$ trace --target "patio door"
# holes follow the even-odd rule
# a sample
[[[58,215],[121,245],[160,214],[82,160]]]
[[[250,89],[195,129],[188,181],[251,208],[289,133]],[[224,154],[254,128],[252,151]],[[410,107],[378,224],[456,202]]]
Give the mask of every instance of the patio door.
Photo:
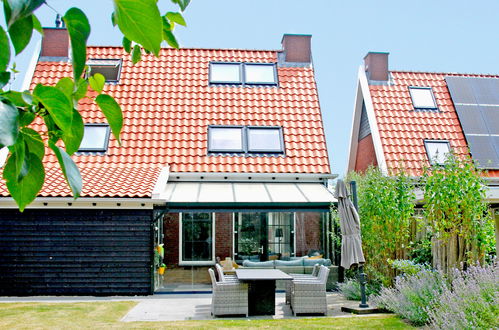
[[[242,213],[236,213],[234,233],[235,237],[234,241],[235,245],[235,259],[241,263],[243,260],[258,261],[264,261],[278,259],[293,256],[294,247],[294,214],[291,212],[247,212]]]

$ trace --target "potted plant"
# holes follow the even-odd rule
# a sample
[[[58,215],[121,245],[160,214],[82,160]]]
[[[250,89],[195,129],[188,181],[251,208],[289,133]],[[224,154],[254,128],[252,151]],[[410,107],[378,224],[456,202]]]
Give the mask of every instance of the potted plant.
[[[163,275],[165,271],[166,267],[167,266],[163,263],[161,263],[158,269],[158,271],[159,275]]]

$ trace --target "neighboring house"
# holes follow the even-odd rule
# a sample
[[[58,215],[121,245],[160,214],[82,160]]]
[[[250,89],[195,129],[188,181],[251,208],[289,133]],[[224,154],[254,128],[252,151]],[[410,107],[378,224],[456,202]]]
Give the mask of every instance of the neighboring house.
[[[44,160],[48,167],[45,184],[38,198],[21,215],[10,197],[3,182],[0,186],[0,270],[0,295],[61,294],[149,294],[163,285],[155,274],[153,251],[157,244],[164,244],[164,261],[169,267],[164,277],[165,283],[196,283],[208,280],[207,266],[214,265],[216,257],[254,260],[283,259],[305,255],[314,249],[328,254],[328,211],[333,198],[325,186],[331,175],[311,55],[311,35],[284,35],[281,50],[199,49],[162,49],[158,58],[148,54],[135,66],[121,47],[88,46],[88,64],[92,73],[99,72],[106,76],[107,83],[104,91],[114,96],[123,109],[124,122],[121,148],[110,132],[104,116],[88,98],[80,103],[79,110],[87,124],[81,150],[73,157],[83,174],[83,192],[79,199],[73,200],[53,154],[48,153]],[[34,63],[30,89],[39,83],[54,85],[60,78],[71,75],[67,33],[64,28],[47,28],[45,32],[40,55]],[[44,129],[39,120],[33,126],[37,129]]]
[[[499,206],[499,75],[395,71],[390,71],[388,65],[388,53],[369,52],[364,59],[364,65],[359,68],[356,102],[355,102],[348,163],[348,171],[365,171],[370,165],[377,166],[385,173],[403,166],[410,176],[420,176],[425,165],[442,163],[445,159],[445,154],[452,150],[458,155],[469,154],[479,167],[485,170],[486,181],[488,185],[487,196],[489,202],[495,210],[497,225]]]

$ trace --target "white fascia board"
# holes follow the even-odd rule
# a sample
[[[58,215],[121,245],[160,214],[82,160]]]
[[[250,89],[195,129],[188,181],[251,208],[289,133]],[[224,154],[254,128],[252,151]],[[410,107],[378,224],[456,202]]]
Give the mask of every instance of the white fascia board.
[[[41,40],[39,40],[36,45],[34,50],[33,55],[30,61],[27,69],[25,73],[21,87],[21,91],[29,90],[30,85],[32,81],[35,70],[37,64],[41,49]]]
[[[0,168],[2,168],[3,167],[5,163],[9,152],[8,147],[4,147],[0,149]]]
[[[153,209],[155,205],[164,205],[166,201],[157,199],[145,198],[79,198],[75,200],[71,197],[38,197],[31,204],[26,207],[26,209],[66,209],[70,208],[77,209]],[[11,197],[0,197],[0,209],[18,209],[17,205]]]
[[[223,182],[322,182],[326,183],[328,179],[333,179],[337,177],[337,174],[318,174],[296,173],[223,173],[189,172],[170,172],[168,182],[179,182],[183,181],[200,182],[210,181]]]
[[[159,199],[161,194],[165,191],[169,176],[170,175],[169,170],[169,166],[165,166],[161,171],[156,182],[152,192],[152,198],[155,199]]]
[[[362,64],[359,68],[359,72],[358,75],[362,93],[365,104],[369,124],[374,147],[377,160],[378,166],[383,174],[386,175],[388,174],[388,170],[381,141],[376,118],[373,105],[368,82],[364,67]]]
[[[358,79],[354,105],[352,119],[352,124],[350,137],[351,137],[348,154],[349,156],[347,166],[347,172],[345,175],[349,172],[355,170],[356,160],[358,145],[358,138],[360,126],[360,122],[362,110],[362,106],[363,96],[359,80]]]

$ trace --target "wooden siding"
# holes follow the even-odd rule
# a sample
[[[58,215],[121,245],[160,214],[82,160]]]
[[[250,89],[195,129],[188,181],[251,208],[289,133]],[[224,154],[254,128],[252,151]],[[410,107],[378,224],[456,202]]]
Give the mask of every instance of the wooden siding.
[[[151,222],[152,210],[25,210],[23,214],[15,210],[2,209],[0,213],[0,295],[146,295],[152,293],[151,280],[151,255],[152,251]]]

